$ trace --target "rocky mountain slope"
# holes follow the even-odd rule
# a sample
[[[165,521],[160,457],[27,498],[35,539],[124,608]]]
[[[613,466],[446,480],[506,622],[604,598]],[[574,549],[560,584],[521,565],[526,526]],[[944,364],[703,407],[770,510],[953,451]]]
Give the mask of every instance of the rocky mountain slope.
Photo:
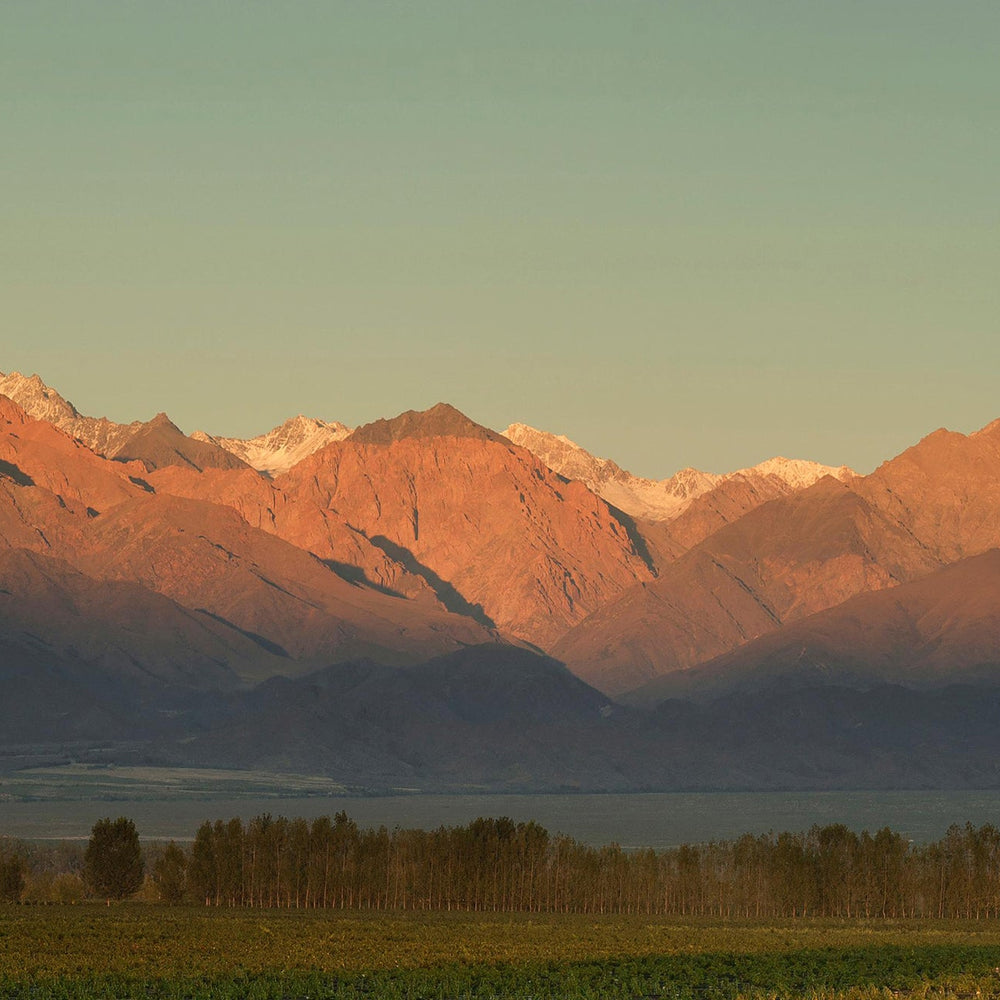
[[[169,419],[165,413],[159,413],[148,422],[136,421],[126,424],[115,423],[107,419],[83,416],[55,390],[45,384],[38,375],[26,377],[15,371],[7,376],[0,373],[0,394],[12,400],[27,414],[58,428],[99,455],[121,461],[140,461],[148,470],[165,465],[178,464],[189,465],[200,471],[209,467],[236,468],[245,463],[211,441],[193,439],[183,434]]]
[[[446,606],[544,648],[569,627],[627,588],[653,579],[653,572],[640,540],[624,520],[582,484],[561,478],[526,450],[512,445],[506,438],[474,423],[450,406],[440,404],[422,413],[410,412],[360,428],[348,438],[322,449],[276,480],[275,485],[297,504],[307,504],[336,516],[428,584]]]
[[[147,594],[158,594],[206,621],[223,626],[234,645],[232,656],[204,655],[222,660],[237,675],[249,681],[273,673],[294,673],[345,657],[372,655],[390,662],[405,662],[492,638],[490,632],[472,620],[420,602],[409,601],[349,581],[309,553],[248,523],[233,509],[211,501],[185,498],[158,491],[145,477],[145,465],[105,460],[45,422],[33,420],[8,399],[0,397],[0,546],[53,558],[90,580],[132,584],[134,620],[148,630],[158,627],[149,609],[168,605],[143,603]],[[178,633],[176,657],[190,659],[192,645]],[[7,587],[13,599],[30,601],[31,590]]]
[[[827,477],[808,490],[766,503],[714,533],[660,571],[659,578],[643,590],[634,589],[603,608],[562,637],[551,652],[589,682],[611,694],[621,694],[662,674],[696,665],[801,618],[865,592],[881,589],[938,569],[941,562],[904,529],[842,483]]]
[[[645,684],[655,677],[704,662],[807,616],[834,606],[857,595],[913,581],[960,558],[976,555],[1000,544],[1000,423],[968,436],[939,430],[866,477],[858,477],[841,484],[828,477],[805,491],[770,501],[710,534],[661,572],[657,581],[644,591],[629,592],[565,635],[552,651],[590,682],[614,695]]]
[[[1000,548],[985,553],[965,559],[914,581],[856,597],[755,640],[699,666],[661,676],[629,696],[632,704],[650,704],[669,698],[696,698],[704,701],[731,694],[779,686],[787,688],[834,686],[867,689],[880,685],[895,684],[931,689],[958,683],[1000,685]]]
[[[126,424],[116,423],[104,417],[96,418],[84,416],[55,390],[45,384],[38,375],[24,376],[16,371],[6,375],[0,372],[0,393],[17,403],[25,412],[37,419],[47,421],[83,443],[98,454],[110,457],[116,454],[126,440],[141,428],[143,422],[137,421]]]

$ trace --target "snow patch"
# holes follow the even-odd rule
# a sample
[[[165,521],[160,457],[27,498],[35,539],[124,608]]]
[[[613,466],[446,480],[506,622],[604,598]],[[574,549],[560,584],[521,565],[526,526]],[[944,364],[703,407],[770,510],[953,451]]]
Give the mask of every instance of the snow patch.
[[[699,497],[726,482],[739,477],[752,483],[771,477],[777,478],[792,490],[805,489],[828,474],[844,482],[857,475],[846,466],[832,467],[809,461],[776,457],[751,467],[724,474],[715,474],[692,468],[682,469],[667,479],[655,480],[634,476],[609,459],[594,456],[565,436],[548,433],[521,423],[514,423],[501,433],[515,444],[525,448],[560,475],[579,481],[610,503],[631,516],[649,520],[664,521],[676,519]]]
[[[250,439],[243,439],[212,436],[202,431],[196,431],[191,435],[194,439],[214,444],[230,452],[253,468],[270,476],[280,475],[328,444],[342,440],[351,433],[351,429],[339,422],[328,422],[298,414],[266,433]]]

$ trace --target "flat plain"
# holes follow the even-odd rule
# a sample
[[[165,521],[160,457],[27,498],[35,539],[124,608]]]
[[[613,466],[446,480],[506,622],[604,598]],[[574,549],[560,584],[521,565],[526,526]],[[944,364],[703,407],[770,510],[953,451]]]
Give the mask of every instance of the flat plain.
[[[996,922],[795,920],[763,923],[646,917],[544,914],[341,912],[334,915],[305,910],[227,910],[130,904],[39,907],[11,906],[0,910],[0,994],[6,998],[199,998],[440,998],[631,998],[844,997],[990,998],[1000,996],[1000,927]]]

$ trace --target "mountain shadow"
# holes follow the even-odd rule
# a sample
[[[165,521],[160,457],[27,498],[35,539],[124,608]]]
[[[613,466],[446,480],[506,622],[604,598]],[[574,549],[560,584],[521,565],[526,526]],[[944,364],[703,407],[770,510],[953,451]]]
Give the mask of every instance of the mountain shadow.
[[[654,577],[659,576],[656,562],[651,552],[646,540],[640,532],[634,518],[619,508],[609,503],[608,505],[615,517],[625,530],[635,552],[643,561]]]
[[[286,649],[277,643],[258,633],[242,628],[229,620],[204,608],[197,608],[195,611],[237,632],[254,643],[267,652],[284,659],[289,659],[290,655]]]
[[[356,586],[374,590],[387,596],[405,599],[405,595],[399,591],[370,579],[364,568],[333,559],[325,559],[316,557],[318,561],[346,582]]]
[[[495,622],[486,614],[482,606],[470,602],[451,584],[440,577],[429,568],[418,561],[411,551],[383,536],[369,536],[369,541],[403,566],[409,573],[421,577],[431,588],[437,597],[448,611],[471,618],[480,625],[490,629],[496,629]]]
[[[35,486],[34,480],[29,475],[25,473],[16,465],[6,461],[0,460],[0,476],[11,479],[14,483],[20,486]]]

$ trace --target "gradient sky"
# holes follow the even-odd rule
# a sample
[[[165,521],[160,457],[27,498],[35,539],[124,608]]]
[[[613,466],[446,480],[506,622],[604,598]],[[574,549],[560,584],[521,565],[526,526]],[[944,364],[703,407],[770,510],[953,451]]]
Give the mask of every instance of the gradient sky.
[[[130,421],[165,409],[183,429],[252,436],[299,412],[355,424],[445,399],[493,428],[518,420],[560,433],[640,474],[662,478],[687,464],[722,472],[780,454],[869,469],[940,425],[968,432],[1000,416],[1000,4],[994,0],[778,0],[599,2],[142,2],[6,0],[0,8],[0,371],[38,372],[86,413]]]

